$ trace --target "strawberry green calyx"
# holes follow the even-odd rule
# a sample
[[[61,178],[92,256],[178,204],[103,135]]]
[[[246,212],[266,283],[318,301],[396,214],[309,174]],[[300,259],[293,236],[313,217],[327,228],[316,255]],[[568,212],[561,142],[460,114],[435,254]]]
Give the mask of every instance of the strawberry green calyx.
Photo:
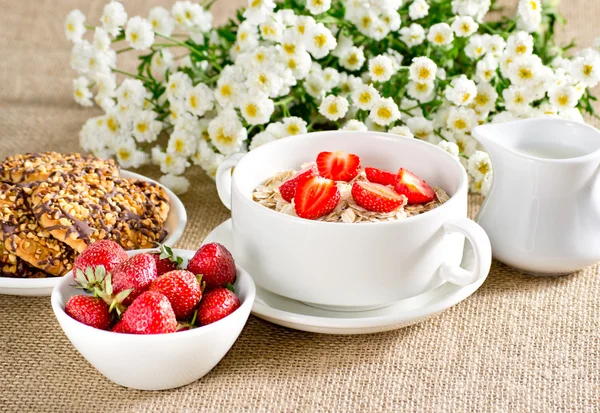
[[[82,289],[87,292],[96,294],[97,291],[102,291],[104,287],[103,286],[104,281],[107,274],[103,265],[98,265],[100,266],[94,267],[89,266],[85,269],[85,273],[80,269],[76,269],[75,280],[77,283],[76,288]]]
[[[227,283],[225,287],[226,288],[232,292],[233,293],[235,293],[235,289],[233,285],[231,283]]]
[[[128,289],[122,291],[115,295],[113,295],[112,275],[108,274],[105,278],[104,287],[103,291],[99,292],[98,296],[104,300],[109,307],[109,311],[112,312],[114,311],[119,318],[123,314],[126,308],[123,304],[123,302],[128,295],[134,290]]]
[[[171,248],[171,247],[168,246],[164,244],[160,244],[159,248],[159,252],[154,252],[154,254],[160,254],[159,257],[161,260],[164,259],[170,259],[168,260],[174,263],[177,264],[177,269],[182,269],[183,261],[182,257],[176,256],[175,256]]]

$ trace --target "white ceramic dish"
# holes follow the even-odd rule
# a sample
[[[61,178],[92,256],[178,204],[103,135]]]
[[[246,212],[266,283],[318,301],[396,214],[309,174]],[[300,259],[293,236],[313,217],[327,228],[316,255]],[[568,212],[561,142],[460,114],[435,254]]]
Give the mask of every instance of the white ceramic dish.
[[[238,263],[252,274],[257,285],[276,294],[323,308],[352,311],[379,308],[401,300],[418,296],[439,286],[448,281],[460,285],[476,283],[488,273],[491,263],[491,250],[489,240],[483,229],[467,217],[468,190],[469,184],[465,169],[456,158],[436,146],[420,140],[373,132],[327,131],[286,138],[262,146],[244,155],[234,155],[221,163],[216,176],[217,189],[224,205],[231,208],[234,238],[232,251]],[[440,186],[452,197],[442,205],[421,215],[395,221],[352,224],[314,221],[283,214],[267,208],[252,200],[252,193],[257,186],[278,172],[299,167],[303,163],[316,159],[321,151],[344,151],[357,154],[364,165],[396,171],[402,166],[415,173],[432,185]],[[470,242],[475,255],[474,267],[470,272],[460,267],[465,238]]]
[[[49,296],[56,285],[58,285],[62,277],[53,277],[34,279],[30,279],[10,278],[0,277],[0,294],[28,296]],[[168,195],[170,202],[170,211],[166,222],[165,223],[165,229],[169,232],[166,238],[163,242],[168,245],[172,246],[180,239],[184,231],[187,221],[187,214],[182,202],[173,192],[163,186]],[[139,174],[122,169],[121,174],[122,178],[133,178],[157,183],[156,181]]]
[[[73,345],[89,363],[110,380],[120,385],[141,390],[161,390],[179,387],[197,380],[214,368],[229,350],[241,332],[249,316],[255,297],[255,285],[248,273],[238,267],[235,289],[241,303],[241,307],[228,316],[210,325],[190,330],[168,334],[146,335],[121,334],[92,328],[73,319],[64,312],[65,303],[73,295],[81,294],[81,290],[72,287],[73,282],[71,272],[61,279],[51,296],[52,308],[63,330]],[[182,250],[174,250],[175,254],[182,257],[186,263],[196,251]],[[142,252],[151,250],[128,251],[129,256]]]
[[[346,311],[333,311],[312,307],[297,301],[280,296],[258,287],[256,289],[256,297],[252,310],[254,315],[267,321],[286,327],[303,331],[327,334],[367,334],[393,330],[415,324],[444,311],[464,300],[476,291],[485,282],[488,272],[475,283],[465,286],[460,286],[450,283],[446,283],[435,289],[419,296],[394,303],[386,307],[375,310],[350,312]],[[203,243],[218,242],[230,249],[233,243],[233,233],[231,220],[227,220],[212,231]],[[470,247],[466,247],[463,263],[466,267],[472,266],[472,251]]]

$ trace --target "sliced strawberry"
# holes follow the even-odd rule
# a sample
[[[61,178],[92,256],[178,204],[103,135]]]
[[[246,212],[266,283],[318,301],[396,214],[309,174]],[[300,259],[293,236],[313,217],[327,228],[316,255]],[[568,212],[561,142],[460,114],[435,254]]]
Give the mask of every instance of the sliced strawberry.
[[[397,193],[405,195],[408,199],[408,204],[422,204],[430,202],[435,199],[436,195],[432,188],[423,180],[413,173],[405,169],[401,168],[398,173],[397,181],[395,184],[395,189]]]
[[[394,185],[397,179],[397,175],[393,173],[383,170],[375,168],[370,167],[366,167],[365,171],[367,179],[371,182],[383,185]]]
[[[310,219],[316,219],[330,213],[337,205],[340,198],[340,193],[335,182],[332,180],[320,177],[312,177],[299,183],[296,192],[294,199],[296,212],[299,217]]]
[[[340,151],[335,152],[321,152],[317,158],[317,164],[320,176],[337,181],[342,181],[349,182],[353,179],[360,173],[361,167],[360,158],[356,155]]]
[[[390,212],[400,207],[406,202],[404,197],[395,192],[395,191],[387,186],[369,182],[360,181],[354,183],[352,187],[352,196],[358,205],[370,211],[385,213]]]
[[[279,189],[282,196],[284,200],[291,203],[294,198],[299,181],[300,182],[304,180],[318,175],[319,173],[316,163],[311,163],[310,165],[304,168],[287,181],[280,185]]]

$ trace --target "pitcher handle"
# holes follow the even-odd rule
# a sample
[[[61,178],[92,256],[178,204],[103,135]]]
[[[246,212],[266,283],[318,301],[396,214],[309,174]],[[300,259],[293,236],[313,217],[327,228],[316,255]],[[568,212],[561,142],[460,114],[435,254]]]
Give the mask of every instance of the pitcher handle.
[[[444,231],[448,234],[459,233],[464,235],[469,243],[474,255],[474,268],[471,270],[466,270],[460,266],[447,264],[442,264],[439,274],[443,279],[454,284],[461,285],[466,285],[474,283],[487,275],[490,269],[492,257],[491,246],[488,236],[481,226],[467,218],[460,218],[449,222],[444,225]]]
[[[239,162],[245,154],[243,153],[236,153],[225,159],[219,166],[215,177],[218,195],[221,201],[225,207],[231,210],[232,182],[232,170]]]

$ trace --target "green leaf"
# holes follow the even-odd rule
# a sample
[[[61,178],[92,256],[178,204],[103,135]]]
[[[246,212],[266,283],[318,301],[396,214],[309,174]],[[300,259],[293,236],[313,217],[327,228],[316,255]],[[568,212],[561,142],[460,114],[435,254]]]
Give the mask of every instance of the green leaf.
[[[85,275],[81,269],[77,269],[76,271],[75,278],[77,282],[81,287],[85,287],[88,283],[86,278]]]
[[[113,293],[112,276],[110,273],[105,277],[105,289],[106,293],[108,296],[112,296]]]

